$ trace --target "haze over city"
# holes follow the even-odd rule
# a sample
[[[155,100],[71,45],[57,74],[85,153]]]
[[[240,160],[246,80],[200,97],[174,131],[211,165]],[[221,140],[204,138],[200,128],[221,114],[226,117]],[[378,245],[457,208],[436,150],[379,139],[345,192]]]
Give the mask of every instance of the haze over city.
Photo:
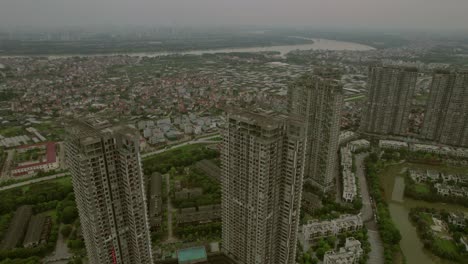
[[[127,25],[166,26],[210,26],[243,25],[276,26],[303,26],[337,28],[372,29],[395,29],[406,30],[410,29],[433,30],[468,30],[468,19],[466,12],[468,8],[468,2],[463,0],[450,0],[446,1],[434,0],[298,0],[281,0],[199,0],[195,1],[181,0],[136,0],[132,1],[120,0],[43,0],[39,1],[31,0],[8,0],[0,2],[0,27],[35,27],[56,28],[74,26],[110,25],[117,26]]]
[[[468,0],[83,0],[0,0],[0,264],[422,264],[467,264],[468,255]]]

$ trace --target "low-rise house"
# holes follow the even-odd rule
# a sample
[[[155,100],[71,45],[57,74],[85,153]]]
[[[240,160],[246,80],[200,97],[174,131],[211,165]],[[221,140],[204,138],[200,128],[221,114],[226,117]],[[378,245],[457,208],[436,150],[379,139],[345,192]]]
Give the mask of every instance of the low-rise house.
[[[349,170],[343,170],[343,193],[342,197],[344,201],[349,202],[353,202],[357,195],[357,191],[356,180],[355,174],[353,173]]]
[[[437,182],[441,179],[443,179],[440,172],[431,170],[422,171],[420,170],[409,170],[410,177],[416,182],[429,182],[433,183]]]
[[[28,227],[29,222],[32,215],[32,206],[28,205],[25,205],[18,208],[15,213],[11,221],[7,231],[0,245],[0,250],[9,250],[14,248],[18,246],[20,242],[22,242]]]
[[[192,223],[205,223],[220,220],[221,218],[221,206],[218,204],[214,205],[199,206],[198,209],[195,207],[185,208],[179,209],[176,219],[177,225],[182,225]]]
[[[44,157],[39,160],[23,162],[16,167],[11,171],[12,175],[15,176],[31,175],[36,173],[40,171],[46,172],[58,169],[60,164],[59,165],[59,160],[56,151],[56,143],[52,142],[48,142],[46,143],[42,143],[31,145],[26,146],[22,146],[17,149],[18,152],[25,152],[31,149],[41,148],[45,148],[45,153]]]
[[[362,139],[358,140],[352,141],[348,143],[348,147],[350,148],[351,152],[354,152],[362,150],[369,149],[370,147],[370,142],[364,139]]]
[[[363,225],[362,219],[360,215],[343,215],[339,217],[339,218],[327,221],[323,221],[311,220],[306,224],[302,226],[302,234],[304,241],[310,243],[320,238],[330,236],[335,236],[342,233],[354,231],[362,229]]]
[[[158,227],[161,225],[162,219],[162,175],[157,172],[152,174],[150,179],[149,202],[149,216],[151,227]]]
[[[463,228],[467,226],[468,217],[463,213],[461,212],[451,212],[449,215],[448,220],[450,224]]]
[[[340,145],[350,141],[356,138],[357,136],[357,134],[355,132],[351,131],[344,131],[340,133],[339,138],[339,143]]]
[[[431,182],[437,182],[440,178],[440,172],[432,170],[427,170],[426,173],[426,181]]]
[[[444,184],[443,184],[438,183],[433,186],[436,188],[438,194],[444,196],[450,196],[450,190],[449,186],[448,186]]]
[[[353,163],[352,156],[350,149],[347,147],[341,147],[340,150],[341,163],[340,163],[343,168],[349,167],[350,169]]]
[[[363,250],[359,241],[352,237],[346,239],[345,246],[341,248],[338,252],[332,251],[327,252],[324,256],[323,264],[355,264],[359,263],[359,261],[363,254]]]
[[[40,215],[36,215],[31,218],[28,227],[25,238],[23,242],[23,246],[27,248],[39,246],[41,244],[46,243],[50,231],[51,223],[51,219],[45,215],[41,214]]]
[[[424,182],[426,179],[426,173],[424,171],[418,170],[409,170],[409,174],[412,180],[416,182]]]
[[[383,149],[390,149],[397,150],[404,149],[408,149],[408,143],[400,141],[388,140],[380,140],[379,143],[379,147]]]
[[[450,185],[443,183],[436,183],[434,186],[437,191],[438,194],[445,196],[465,197],[468,197],[468,188],[466,187],[462,187],[455,185]]]
[[[187,189],[185,188],[181,190],[176,192],[175,193],[175,199],[179,200],[195,198],[200,196],[204,193],[203,192],[202,188],[195,188]]]

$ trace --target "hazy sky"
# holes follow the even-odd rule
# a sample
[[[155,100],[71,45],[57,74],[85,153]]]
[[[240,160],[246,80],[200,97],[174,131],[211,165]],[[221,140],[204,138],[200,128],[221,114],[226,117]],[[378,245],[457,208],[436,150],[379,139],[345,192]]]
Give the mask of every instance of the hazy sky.
[[[0,0],[0,26],[52,26],[56,27],[67,26],[105,25],[173,25],[177,26],[196,25],[251,25],[335,27],[378,28],[444,29],[468,29],[468,0]]]

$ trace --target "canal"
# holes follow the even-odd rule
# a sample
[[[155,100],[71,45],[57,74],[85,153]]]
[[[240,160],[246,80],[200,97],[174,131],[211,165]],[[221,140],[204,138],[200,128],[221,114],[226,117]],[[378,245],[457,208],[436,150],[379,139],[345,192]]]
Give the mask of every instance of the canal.
[[[408,264],[415,264],[419,263],[424,264],[453,264],[453,262],[441,259],[433,255],[428,251],[424,249],[422,242],[419,240],[416,229],[409,220],[409,213],[411,208],[420,207],[424,207],[457,211],[468,212],[468,209],[460,206],[452,205],[441,203],[430,203],[422,201],[410,199],[404,197],[404,189],[405,185],[403,173],[405,172],[408,166],[414,167],[418,165],[404,163],[387,167],[380,175],[380,180],[385,193],[385,198],[389,205],[389,209],[393,220],[402,235],[402,239],[400,243],[401,248]]]

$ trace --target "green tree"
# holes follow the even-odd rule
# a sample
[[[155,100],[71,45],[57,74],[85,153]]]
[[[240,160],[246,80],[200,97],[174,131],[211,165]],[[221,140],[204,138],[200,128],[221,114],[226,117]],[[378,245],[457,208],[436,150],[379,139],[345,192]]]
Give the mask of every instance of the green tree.
[[[74,206],[68,206],[64,208],[62,213],[62,217],[61,219],[64,224],[70,224],[74,222],[78,216],[78,212],[76,207]]]

